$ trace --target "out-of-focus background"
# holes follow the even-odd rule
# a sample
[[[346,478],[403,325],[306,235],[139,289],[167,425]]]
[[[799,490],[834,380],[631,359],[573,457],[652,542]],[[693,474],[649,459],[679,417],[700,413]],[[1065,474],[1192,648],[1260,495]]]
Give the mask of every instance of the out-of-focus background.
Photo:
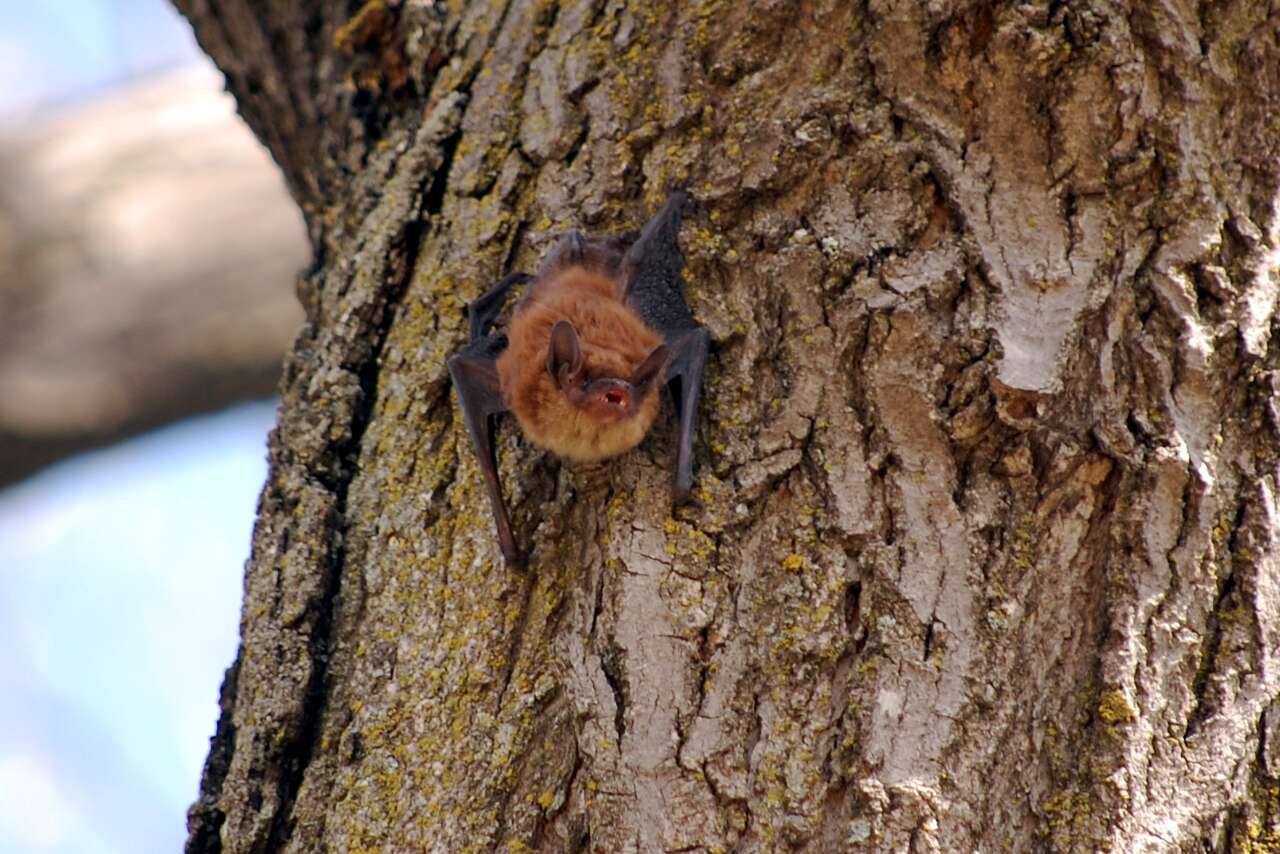
[[[164,0],[0,1],[0,854],[179,851],[217,711],[218,687],[236,648],[243,563],[248,553],[255,500],[265,475],[265,436],[274,418],[273,392],[282,355],[301,320],[292,280],[307,258],[301,222],[270,159],[236,116],[219,74],[201,56],[186,24]]]

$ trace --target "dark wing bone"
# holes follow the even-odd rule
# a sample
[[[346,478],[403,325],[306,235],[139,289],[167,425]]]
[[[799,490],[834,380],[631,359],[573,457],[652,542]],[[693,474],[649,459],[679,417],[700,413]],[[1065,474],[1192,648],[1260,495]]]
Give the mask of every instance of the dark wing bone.
[[[448,368],[460,400],[468,432],[471,437],[485,482],[503,556],[509,564],[520,565],[522,557],[515,543],[498,478],[495,439],[496,416],[507,410],[501,395],[496,369],[496,359],[507,346],[506,335],[489,333],[511,287],[532,279],[527,274],[517,273],[508,276],[467,307],[471,330],[469,345],[448,360]]]
[[[695,322],[686,302],[682,272],[683,261],[678,242],[681,217],[687,194],[677,189],[646,225],[624,256],[621,271],[626,287],[625,302],[664,337],[671,356],[666,375],[678,419],[678,438],[674,490],[675,501],[682,501],[688,496],[692,482],[692,445],[710,338],[708,333]]]

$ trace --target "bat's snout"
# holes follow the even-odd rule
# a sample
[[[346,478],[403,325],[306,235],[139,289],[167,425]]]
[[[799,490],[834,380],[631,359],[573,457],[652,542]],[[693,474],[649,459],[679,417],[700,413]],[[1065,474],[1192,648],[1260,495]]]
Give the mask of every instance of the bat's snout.
[[[623,418],[632,414],[638,401],[635,387],[627,381],[618,379],[601,379],[588,384],[588,400],[591,406],[603,415]]]

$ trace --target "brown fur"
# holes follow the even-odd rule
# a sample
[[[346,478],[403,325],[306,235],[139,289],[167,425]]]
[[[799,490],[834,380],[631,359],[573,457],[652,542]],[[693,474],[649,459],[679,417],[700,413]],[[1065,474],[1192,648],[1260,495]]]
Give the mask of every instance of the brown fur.
[[[535,282],[518,306],[508,328],[508,347],[497,360],[499,383],[505,401],[531,442],[564,458],[583,462],[600,460],[623,453],[639,443],[657,416],[662,376],[653,383],[631,417],[605,418],[571,402],[560,390],[546,368],[551,329],[558,320],[568,320],[575,326],[581,343],[587,379],[611,378],[628,379],[639,365],[663,340],[621,301],[621,286],[602,274],[582,267],[567,267]]]

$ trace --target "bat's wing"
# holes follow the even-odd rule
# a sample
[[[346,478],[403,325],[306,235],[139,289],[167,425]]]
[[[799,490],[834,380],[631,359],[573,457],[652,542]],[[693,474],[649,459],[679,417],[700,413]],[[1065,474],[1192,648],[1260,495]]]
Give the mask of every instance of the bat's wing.
[[[517,284],[523,284],[534,279],[529,274],[516,272],[506,276],[467,307],[467,312],[470,323],[470,342],[473,343],[488,336],[502,309],[507,295],[511,287]],[[505,337],[502,346],[505,348]]]
[[[683,191],[677,190],[671,194],[663,206],[645,226],[623,257],[621,274],[626,285],[626,303],[663,336],[671,356],[666,375],[678,419],[678,438],[674,494],[678,502],[688,496],[692,482],[692,445],[709,344],[709,333],[695,322],[686,302],[682,272],[683,260],[677,243],[682,213],[688,195]]]
[[[518,273],[508,276],[467,307],[470,324],[470,343],[448,360],[448,368],[459,397],[467,429],[472,441],[485,482],[502,552],[508,564],[519,565],[521,558],[511,528],[498,478],[495,439],[496,416],[507,410],[501,395],[495,362],[508,344],[505,334],[490,331],[501,310],[507,293],[514,284],[526,281],[531,277]]]

